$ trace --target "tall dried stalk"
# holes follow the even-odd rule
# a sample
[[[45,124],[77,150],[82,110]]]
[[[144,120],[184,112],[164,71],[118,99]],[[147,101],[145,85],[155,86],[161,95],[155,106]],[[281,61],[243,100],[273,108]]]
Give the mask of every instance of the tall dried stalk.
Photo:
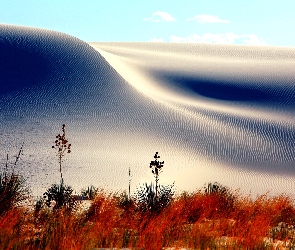
[[[66,138],[66,127],[64,123],[62,126],[62,132],[64,133],[56,135],[55,145],[51,147],[57,150],[57,154],[59,165],[60,172],[61,178],[61,183],[63,183],[62,166],[63,159],[66,154],[71,152],[71,145]]]
[[[159,175],[161,171],[164,166],[164,161],[161,162],[157,160],[161,157],[157,154],[159,153],[157,151],[154,156],[154,158],[155,160],[150,162],[150,168],[152,168],[152,173],[153,173],[155,177],[156,187],[156,192],[155,197],[157,200],[158,196],[158,187]]]

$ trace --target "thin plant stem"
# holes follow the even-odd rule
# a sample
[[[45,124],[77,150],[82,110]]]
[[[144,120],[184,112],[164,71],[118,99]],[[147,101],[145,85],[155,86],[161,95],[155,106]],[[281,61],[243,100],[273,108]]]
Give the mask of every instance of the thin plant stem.
[[[22,156],[24,142],[23,142],[17,156],[16,157],[15,164],[14,162],[13,169],[13,173],[14,175],[14,170],[16,166],[18,161],[19,161],[21,154]]]

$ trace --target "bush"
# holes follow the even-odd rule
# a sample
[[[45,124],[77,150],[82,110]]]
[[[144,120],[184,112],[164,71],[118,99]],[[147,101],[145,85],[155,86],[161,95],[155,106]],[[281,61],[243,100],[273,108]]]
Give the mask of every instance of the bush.
[[[97,195],[98,192],[98,188],[97,188],[92,185],[90,186],[86,189],[84,189],[81,191],[81,195],[83,199],[90,200],[94,200],[96,195]]]
[[[28,198],[29,190],[25,186],[25,180],[22,176],[12,173],[10,174],[0,174],[0,216],[5,212],[9,211],[11,209],[16,206],[20,203],[24,201]]]
[[[67,210],[71,210],[75,207],[77,203],[77,199],[72,195],[73,189],[69,186],[65,185],[62,181],[61,184],[53,184],[43,195],[44,200],[45,198],[45,203],[49,208],[52,204],[50,203],[54,202],[54,209],[66,208]]]
[[[217,182],[213,182],[215,183],[208,183],[206,187],[206,184],[203,189],[206,196],[214,197],[218,205],[217,209],[219,214],[222,213],[228,216],[229,216],[229,213],[233,210],[236,198],[236,197],[231,190],[227,187]]]
[[[207,194],[223,194],[225,195],[229,193],[229,189],[226,187],[217,182],[211,183],[211,182],[207,184],[207,187],[205,184],[204,188],[204,192]]]
[[[174,189],[173,191],[174,184],[165,186],[161,185],[158,186],[158,197],[156,197],[156,195],[155,186],[151,183],[149,186],[146,182],[145,185],[139,188],[135,196],[136,204],[139,210],[143,212],[153,212],[157,213],[162,211],[163,209],[167,207],[172,200],[174,195]]]
[[[117,206],[126,210],[127,209],[132,208],[134,206],[134,202],[133,199],[130,198],[126,192],[127,191],[125,191],[121,193],[117,196],[115,196],[115,198],[117,202]]]
[[[5,167],[1,172],[0,175],[0,216],[5,212],[9,211],[11,209],[16,206],[20,203],[24,201],[28,198],[30,192],[28,187],[26,187],[25,182],[26,180],[21,176],[17,174],[15,174],[15,168],[22,154],[23,150],[23,145],[22,145],[19,151],[14,164],[10,167],[10,171],[9,172],[8,165],[8,154],[7,157]]]

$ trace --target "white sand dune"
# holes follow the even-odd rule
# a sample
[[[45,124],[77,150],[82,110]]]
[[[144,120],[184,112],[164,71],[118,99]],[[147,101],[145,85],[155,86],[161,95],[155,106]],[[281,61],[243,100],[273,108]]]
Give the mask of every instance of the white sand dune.
[[[144,182],[153,180],[148,164],[157,150],[166,164],[159,180],[163,183],[175,183],[178,190],[193,190],[212,180],[254,194],[267,192],[295,194],[295,48],[191,44],[155,43],[87,43],[62,33],[31,28],[2,25],[0,29],[0,89],[1,143],[0,154],[3,166],[7,152],[12,156],[24,140],[24,154],[18,168],[28,179],[35,194],[41,194],[50,184],[59,180],[58,164],[52,145],[56,134],[60,133],[62,123],[67,124],[67,135],[72,145],[72,153],[68,155],[64,163],[64,180],[78,190],[91,184],[112,190],[128,188],[128,167],[132,172],[132,189]]]

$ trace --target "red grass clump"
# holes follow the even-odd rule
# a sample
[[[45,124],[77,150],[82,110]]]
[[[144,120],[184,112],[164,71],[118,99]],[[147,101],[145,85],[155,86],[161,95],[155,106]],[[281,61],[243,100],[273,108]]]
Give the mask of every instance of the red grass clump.
[[[0,249],[80,249],[107,248],[152,249],[160,249],[167,247],[198,249],[246,249],[272,249],[277,243],[294,246],[295,205],[292,199],[284,195],[273,197],[263,195],[255,199],[228,190],[224,192],[209,192],[199,191],[189,194],[185,193],[173,199],[168,207],[159,212],[148,211],[144,212],[138,209],[134,200],[127,203],[120,203],[117,196],[100,192],[92,202],[89,208],[79,211],[56,210],[44,208],[37,212],[26,209],[13,209],[2,215],[0,221]]]

